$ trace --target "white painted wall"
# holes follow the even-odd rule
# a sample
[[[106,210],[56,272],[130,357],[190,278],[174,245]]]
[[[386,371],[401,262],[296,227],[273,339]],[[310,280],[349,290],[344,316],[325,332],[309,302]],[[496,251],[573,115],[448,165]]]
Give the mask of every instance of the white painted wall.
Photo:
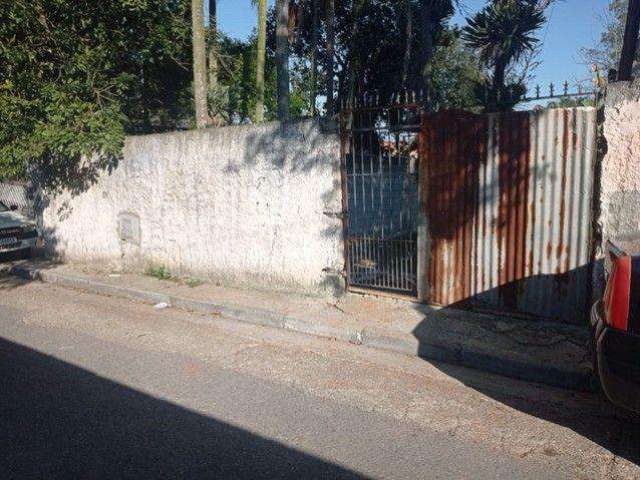
[[[601,219],[603,240],[611,239],[615,240],[619,239],[640,238],[640,81],[633,82],[617,82],[609,85],[605,110],[604,133],[607,144],[607,152],[602,163],[601,198]]]
[[[74,196],[67,192],[50,199],[41,216],[51,251],[67,261],[103,264],[115,269],[138,270],[152,266],[166,266],[171,272],[222,281],[226,284],[248,285],[319,293],[342,286],[339,274],[344,265],[341,220],[334,215],[342,210],[338,135],[322,133],[317,121],[307,120],[282,126],[277,123],[131,137],[127,138],[123,158],[111,174],[103,172],[98,182],[83,193]],[[140,217],[140,245],[121,241],[118,231],[118,217],[124,211]]]

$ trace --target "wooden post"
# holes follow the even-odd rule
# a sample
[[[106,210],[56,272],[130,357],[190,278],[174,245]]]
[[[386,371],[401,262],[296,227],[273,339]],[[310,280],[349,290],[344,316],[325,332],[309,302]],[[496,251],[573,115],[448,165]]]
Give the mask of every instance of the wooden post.
[[[618,74],[617,81],[626,81],[631,80],[633,64],[635,59],[637,47],[637,42],[640,26],[640,0],[629,0],[626,24]]]

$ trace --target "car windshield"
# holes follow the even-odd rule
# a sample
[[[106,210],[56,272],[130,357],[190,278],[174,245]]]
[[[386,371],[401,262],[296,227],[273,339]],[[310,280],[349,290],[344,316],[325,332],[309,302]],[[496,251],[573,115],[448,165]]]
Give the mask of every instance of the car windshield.
[[[5,204],[0,201],[0,212],[5,212],[10,210]]]

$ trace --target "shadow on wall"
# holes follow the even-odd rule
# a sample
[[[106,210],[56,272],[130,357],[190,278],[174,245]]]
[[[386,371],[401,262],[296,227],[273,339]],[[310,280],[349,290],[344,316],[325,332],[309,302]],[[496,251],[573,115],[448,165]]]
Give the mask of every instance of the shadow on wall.
[[[335,219],[320,232],[323,238],[340,242],[343,236],[342,215],[342,186],[340,166],[340,141],[338,137],[337,128],[327,124],[321,119],[302,119],[284,123],[274,122],[252,126],[253,132],[246,136],[243,158],[241,162],[230,163],[224,170],[228,173],[234,173],[242,169],[251,169],[262,159],[275,170],[280,170],[282,175],[294,179],[296,175],[317,171],[321,173],[329,171],[332,177],[330,188],[324,190],[320,196],[322,204],[317,206],[328,219]],[[323,278],[319,285],[320,290],[331,292],[335,297],[345,293],[345,283],[342,267],[338,268],[334,265],[327,265],[321,273]],[[291,208],[295,208],[297,198],[290,198]],[[300,218],[299,222],[304,223],[306,218]]]
[[[223,154],[232,156],[224,171],[231,176],[242,169],[253,171],[258,166],[277,172],[276,179],[281,174],[284,183],[303,180],[313,188],[314,211],[326,216],[326,222],[316,215],[307,221],[302,214],[290,231],[279,234],[293,238],[296,228],[317,228],[324,242],[318,242],[330,250],[334,241],[337,249],[341,241],[342,231],[339,219],[341,212],[341,193],[339,146],[338,137],[330,135],[317,120],[308,119],[281,124],[276,122],[256,125],[226,127],[198,132],[179,133],[198,145],[198,141],[219,143],[218,148],[238,148]],[[42,169],[33,188],[38,219],[42,228],[42,213],[51,208],[51,195],[66,190],[71,198],[65,201],[59,199],[54,213],[59,221],[63,221],[71,214],[74,204],[72,197],[79,195],[97,182],[102,172],[112,173],[118,166],[120,158],[112,157],[101,157],[89,162],[50,163],[38,165],[35,169]],[[333,260],[337,255],[331,252],[332,261],[313,272],[321,290],[341,294],[344,290],[344,282],[341,275],[342,268]],[[241,178],[237,188],[241,191],[260,187],[261,179],[257,175],[249,176],[249,186],[245,182],[247,177]],[[273,200],[296,212],[298,198],[278,198]],[[47,232],[48,253],[54,252],[57,241],[56,232]],[[264,203],[249,220],[257,223],[256,228],[263,223],[259,215],[265,215]],[[172,195],[190,197],[192,192],[172,191]],[[277,214],[267,210],[271,222],[278,222]],[[200,215],[197,207],[183,215]],[[268,191],[267,204],[270,197],[278,194]],[[278,187],[265,182],[268,188]],[[313,222],[307,227],[304,222]],[[288,225],[280,225],[284,230]]]
[[[583,220],[592,216],[593,168],[592,132],[589,127],[595,119],[594,110],[576,109],[559,109],[552,112],[513,112],[497,115],[473,115],[457,112],[442,112],[426,118],[423,126],[427,140],[422,155],[429,160],[421,165],[422,200],[429,231],[429,264],[427,275],[431,301],[441,305],[476,303],[569,323],[584,324],[591,292],[592,226]]]
[[[84,370],[4,339],[0,339],[0,408],[3,412],[0,431],[0,440],[4,447],[0,467],[5,478],[268,478],[363,478],[359,474],[220,421],[207,417],[107,380]]]
[[[513,275],[516,279],[466,297],[447,305],[454,309],[464,309],[496,314],[537,321],[549,321],[586,327],[589,325],[589,314],[594,292],[592,287],[594,272],[600,263],[599,261],[560,273],[531,275]],[[454,283],[462,280],[452,279]],[[496,270],[489,267],[489,271]]]
[[[31,167],[31,179],[27,186],[27,195],[32,204],[31,210],[36,221],[41,230],[46,230],[43,226],[43,213],[50,205],[52,196],[68,191],[72,198],[85,192],[99,181],[100,176],[105,172],[110,176],[118,167],[123,155],[106,154],[95,152],[90,159],[80,155],[70,158],[51,155],[37,160]],[[43,235],[51,248],[47,247],[45,251],[49,253],[55,252],[54,246],[57,241],[53,231],[47,231]],[[61,205],[56,213],[61,219],[67,218],[72,209],[71,204],[67,201]]]

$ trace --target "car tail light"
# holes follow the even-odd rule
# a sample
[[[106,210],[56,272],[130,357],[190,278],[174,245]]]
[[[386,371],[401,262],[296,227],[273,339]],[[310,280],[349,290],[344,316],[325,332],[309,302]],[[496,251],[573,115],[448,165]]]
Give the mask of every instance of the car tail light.
[[[609,253],[611,257],[611,268],[603,300],[605,312],[605,322],[609,326],[618,330],[627,331],[628,327],[630,302],[631,280],[631,272],[632,266],[631,257],[625,253],[617,249],[611,249]]]

